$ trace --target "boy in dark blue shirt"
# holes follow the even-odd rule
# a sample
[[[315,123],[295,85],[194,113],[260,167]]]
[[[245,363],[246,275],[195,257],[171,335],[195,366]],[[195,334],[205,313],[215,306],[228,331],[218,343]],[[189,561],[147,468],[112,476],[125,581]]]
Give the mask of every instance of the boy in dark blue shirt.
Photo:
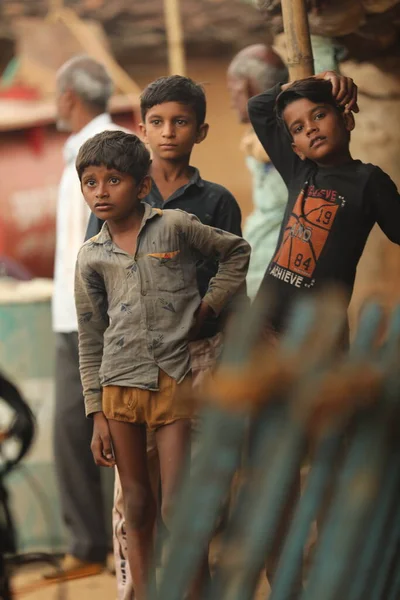
[[[238,204],[232,194],[224,186],[201,179],[199,170],[189,164],[194,145],[202,143],[207,137],[209,126],[205,121],[206,113],[206,98],[203,88],[188,78],[176,75],[160,78],[148,85],[141,96],[141,110],[142,122],[140,126],[145,142],[149,145],[152,157],[150,173],[152,180],[152,189],[144,201],[156,208],[180,209],[197,216],[202,223],[241,236],[241,212]],[[215,261],[201,261],[198,266],[198,284],[201,297],[206,293],[209,280],[217,273],[217,265]],[[226,312],[218,318],[208,319],[197,339],[211,338],[223,329]],[[85,240],[99,233],[103,223],[92,213]]]
[[[241,211],[235,199],[227,189],[220,185],[202,179],[198,170],[189,164],[194,145],[205,141],[209,127],[205,122],[206,112],[206,98],[203,88],[188,78],[176,75],[160,78],[148,85],[141,95],[141,132],[151,151],[152,161],[150,172],[153,186],[144,201],[154,208],[180,209],[197,216],[202,223],[241,236]],[[190,347],[192,366],[193,386],[197,388],[214,366],[221,350],[223,328],[229,311],[224,310],[219,317],[207,316],[200,330],[195,332]],[[114,543],[119,600],[129,600],[132,593],[132,583],[126,556],[126,540],[121,487],[117,474],[116,480],[113,519]],[[216,261],[199,257],[197,269],[197,280],[201,298],[206,293],[210,279],[215,276],[218,266]],[[152,464],[150,470],[156,483],[158,471],[158,460],[152,436],[148,436],[148,457]],[[99,232],[103,223],[92,213],[85,239],[91,238]]]

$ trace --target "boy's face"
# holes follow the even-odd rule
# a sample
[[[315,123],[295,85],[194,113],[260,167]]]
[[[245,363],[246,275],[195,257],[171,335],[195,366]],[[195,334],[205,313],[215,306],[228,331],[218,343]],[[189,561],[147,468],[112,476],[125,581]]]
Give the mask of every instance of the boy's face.
[[[303,97],[287,105],[283,112],[283,118],[292,137],[292,148],[302,160],[309,159],[322,166],[334,166],[348,160],[349,152],[349,133],[354,127],[354,119],[350,113],[339,113],[334,106],[327,104],[317,104]]]
[[[141,201],[150,192],[151,186],[151,182],[150,177],[146,176],[138,185],[132,176],[126,173],[122,173],[115,169],[108,169],[105,165],[87,167],[82,174],[81,185],[82,192],[87,203],[92,212],[99,218],[103,220],[117,220],[124,219],[137,209]]]
[[[192,107],[176,102],[166,102],[152,107],[146,114],[145,121],[140,127],[146,143],[148,143],[154,156],[167,160],[175,161],[190,156],[194,144],[201,143],[205,138],[208,132],[208,124],[203,124],[198,127],[195,113]]]

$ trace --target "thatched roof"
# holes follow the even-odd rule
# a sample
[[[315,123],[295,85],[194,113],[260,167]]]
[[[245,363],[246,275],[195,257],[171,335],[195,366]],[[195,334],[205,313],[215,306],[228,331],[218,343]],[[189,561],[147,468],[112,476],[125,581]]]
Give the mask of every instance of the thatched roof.
[[[263,41],[270,42],[275,33],[282,31],[281,0],[180,0],[185,37],[185,45],[188,55],[203,57],[219,55],[224,52],[231,54],[248,44]],[[310,27],[313,33],[337,38],[347,53],[345,57],[358,61],[373,61],[385,70],[391,68],[393,58],[400,57],[400,0],[306,0],[309,10]],[[163,6],[163,0],[64,0],[64,5],[72,9],[81,18],[95,20],[103,27],[113,54],[120,63],[128,68],[131,63],[166,60],[166,39]],[[3,0],[0,4],[0,71],[2,59],[10,54],[10,28],[18,24],[22,17],[33,17],[46,18],[51,0]]]
[[[72,8],[80,18],[97,20],[102,26],[108,37],[113,54],[122,65],[136,62],[165,60],[167,55],[163,0],[64,0],[64,6]],[[231,53],[250,43],[265,40],[267,35],[265,24],[257,9],[242,0],[181,0],[180,4],[183,20],[187,53],[198,56],[213,55],[225,51]],[[0,4],[0,23],[14,23],[22,17],[45,17],[50,4],[50,0],[3,0]]]
[[[231,53],[247,44],[268,39],[269,33],[282,31],[281,0],[180,0],[185,34],[186,48],[189,54],[200,56],[211,55],[225,51]],[[358,60],[368,60],[372,58],[400,55],[400,0],[307,0],[311,30],[317,34],[337,37],[347,50],[350,58]],[[123,64],[151,60],[158,61],[166,58],[166,45],[163,6],[163,0],[64,0],[64,6],[72,8],[81,18],[98,20],[107,34],[113,54]],[[5,30],[22,16],[45,17],[50,5],[50,0],[3,0],[0,4],[0,22]],[[257,9],[262,8],[262,16]]]

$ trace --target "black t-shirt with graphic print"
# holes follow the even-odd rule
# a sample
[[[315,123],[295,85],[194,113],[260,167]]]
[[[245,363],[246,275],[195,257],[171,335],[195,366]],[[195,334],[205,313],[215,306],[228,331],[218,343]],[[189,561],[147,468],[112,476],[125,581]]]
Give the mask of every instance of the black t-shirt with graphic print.
[[[249,116],[254,129],[266,151],[287,185],[289,193],[287,205],[275,253],[266,271],[260,290],[267,290],[273,293],[275,298],[275,308],[269,324],[278,332],[284,328],[294,301],[303,294],[312,292],[328,284],[338,283],[347,291],[349,302],[353,288],[357,265],[372,227],[376,222],[391,241],[400,244],[400,197],[394,182],[378,167],[355,160],[337,167],[322,168],[309,160],[302,161],[292,150],[290,138],[278,122],[274,111],[276,99],[281,90],[280,84],[270,90],[249,100]]]

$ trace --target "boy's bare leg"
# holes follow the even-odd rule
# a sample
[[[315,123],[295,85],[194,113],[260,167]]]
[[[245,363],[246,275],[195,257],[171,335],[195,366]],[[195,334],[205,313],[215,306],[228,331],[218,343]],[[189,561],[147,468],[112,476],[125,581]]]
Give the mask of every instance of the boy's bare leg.
[[[190,457],[191,419],[181,419],[159,428],[156,432],[156,440],[159,457],[162,497],[161,515],[165,526],[170,529],[171,516],[174,506],[176,492],[180,482],[185,461]]]
[[[114,554],[118,588],[118,600],[133,600],[132,578],[130,572],[127,554],[126,530],[121,486],[118,474],[118,469],[116,469],[113,515]],[[204,381],[211,375],[222,347],[222,334],[220,333],[210,339],[204,339],[190,343],[190,348],[192,363],[192,384],[194,389],[201,390]],[[160,476],[157,450],[154,431],[147,431],[147,449],[150,478],[154,496],[158,503],[158,489]],[[206,551],[195,585],[205,590],[210,581],[210,574],[208,558],[208,554]],[[192,425],[192,460],[199,450],[199,444],[200,428],[199,419],[195,418]]]
[[[153,546],[153,530],[155,522],[156,510],[155,500],[152,492],[148,469],[146,443],[146,430],[144,426],[121,422],[109,419],[109,426],[122,489],[126,524],[128,561],[133,581],[135,596],[136,600],[146,600],[146,590],[149,579]]]
[[[191,420],[187,419],[181,419],[171,424],[159,428],[156,433],[156,438],[160,463],[160,470],[162,494],[162,503],[161,512],[164,524],[170,531],[171,514],[175,504],[177,489],[181,480],[182,473],[185,462],[190,455],[191,429]],[[202,571],[193,583],[190,593],[190,597],[194,600],[201,597],[201,588],[203,583],[204,567]],[[205,556],[208,571],[208,562]]]
[[[112,514],[113,528],[113,541],[115,564],[117,583],[117,596],[118,600],[134,600],[133,584],[129,566],[127,551],[127,541],[122,490],[117,467],[115,473],[114,496],[114,502]],[[149,475],[153,493],[158,505],[159,486],[160,480],[158,456],[154,432],[147,430],[147,455]]]

